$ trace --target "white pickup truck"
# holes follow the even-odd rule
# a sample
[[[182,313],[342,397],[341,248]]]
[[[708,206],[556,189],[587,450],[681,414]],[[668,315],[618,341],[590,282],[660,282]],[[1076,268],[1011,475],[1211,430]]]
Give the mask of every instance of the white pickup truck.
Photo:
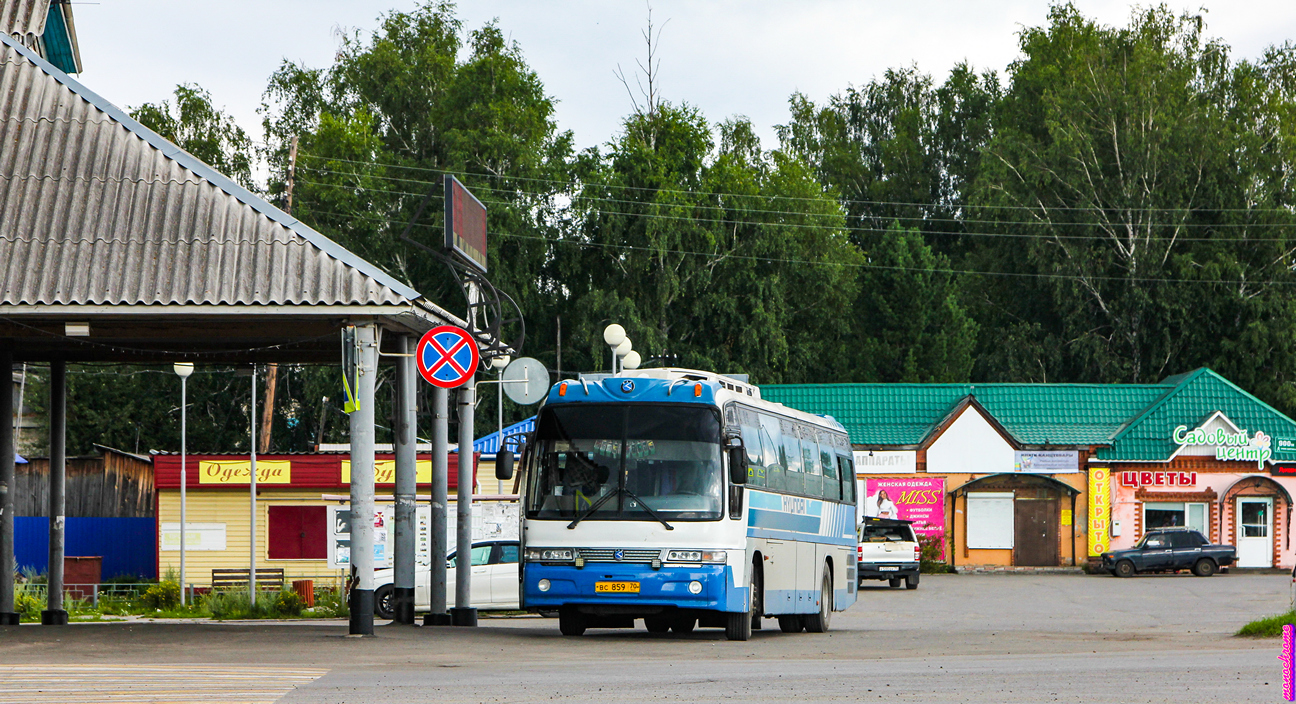
[[[920,577],[920,545],[909,521],[866,517],[859,526],[858,569],[859,586],[863,586],[865,580],[888,580],[890,588],[898,588],[903,580],[907,589],[917,589]]]

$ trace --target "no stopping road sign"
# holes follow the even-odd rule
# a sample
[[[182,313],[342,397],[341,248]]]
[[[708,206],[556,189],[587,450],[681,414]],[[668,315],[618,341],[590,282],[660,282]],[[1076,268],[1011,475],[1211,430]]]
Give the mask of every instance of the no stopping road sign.
[[[441,326],[428,331],[420,340],[416,349],[416,363],[421,376],[432,385],[442,388],[455,388],[466,382],[474,373],[479,363],[479,350],[471,335],[463,329],[452,326]]]

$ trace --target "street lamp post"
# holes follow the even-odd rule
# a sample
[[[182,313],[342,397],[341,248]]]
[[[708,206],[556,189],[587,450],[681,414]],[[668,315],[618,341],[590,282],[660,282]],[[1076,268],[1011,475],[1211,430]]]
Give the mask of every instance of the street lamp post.
[[[603,335],[605,343],[613,350],[612,369],[612,374],[615,375],[617,370],[617,356],[616,351],[620,345],[624,343],[627,338],[625,329],[620,324],[611,324],[605,328]]]
[[[187,459],[187,379],[193,372],[195,366],[191,363],[175,363],[173,367],[176,374],[181,378],[182,386],[181,419],[181,458],[180,481],[180,559],[179,576],[181,592],[180,598],[182,606],[186,605],[186,509]]]

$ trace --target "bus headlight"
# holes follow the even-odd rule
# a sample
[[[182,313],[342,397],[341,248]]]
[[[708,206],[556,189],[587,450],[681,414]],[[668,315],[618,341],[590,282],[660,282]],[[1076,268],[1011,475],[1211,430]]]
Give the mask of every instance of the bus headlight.
[[[727,551],[723,550],[669,550],[667,554],[667,562],[698,562],[721,563],[727,562]]]
[[[537,584],[538,590],[542,592],[547,592],[551,587],[551,582],[547,579],[540,579]]]
[[[570,548],[561,549],[547,548],[527,548],[525,555],[526,562],[572,562],[575,558],[575,550]]]
[[[690,581],[688,585],[688,589],[690,593],[695,595],[700,594],[703,588],[701,582],[697,581]]]

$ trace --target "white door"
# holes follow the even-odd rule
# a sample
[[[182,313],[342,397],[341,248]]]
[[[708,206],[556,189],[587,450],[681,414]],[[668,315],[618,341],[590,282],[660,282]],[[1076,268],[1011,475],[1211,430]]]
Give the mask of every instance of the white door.
[[[488,544],[474,546],[471,553],[471,567],[470,606],[478,609],[491,608],[491,584],[489,570],[489,561],[493,545]],[[447,570],[447,608],[454,608],[456,599],[457,569],[457,553],[456,558],[450,560]]]
[[[518,579],[519,555],[519,546],[514,543],[505,543],[500,545],[498,562],[490,565],[491,579],[491,597],[493,605],[497,608],[510,609],[516,609],[519,605],[519,583]]]
[[[1252,567],[1265,568],[1272,567],[1273,537],[1272,498],[1238,497],[1237,502],[1237,554],[1239,567]]]

